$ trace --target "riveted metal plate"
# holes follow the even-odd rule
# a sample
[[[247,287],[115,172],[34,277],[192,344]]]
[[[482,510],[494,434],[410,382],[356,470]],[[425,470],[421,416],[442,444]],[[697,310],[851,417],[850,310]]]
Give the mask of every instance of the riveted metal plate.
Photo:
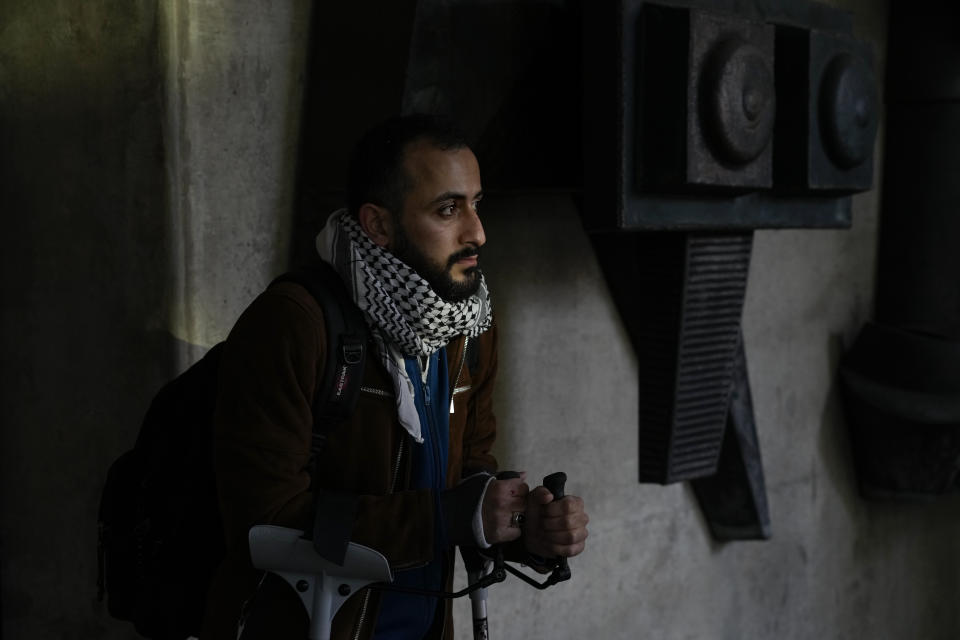
[[[777,92],[782,106],[778,115],[774,156],[775,183],[782,193],[802,193],[817,192],[850,193],[870,189],[873,181],[873,152],[878,123],[878,94],[870,46],[847,35],[781,25],[776,28],[776,58]]]
[[[807,137],[813,125],[821,148],[820,114],[812,125],[805,106],[798,126],[788,130],[779,127],[788,101],[781,92],[779,28],[792,28],[803,34],[826,33],[853,42],[851,14],[805,0],[747,3],[730,0],[703,2],[615,0],[583,3],[584,137],[584,169],[583,222],[589,231],[638,230],[711,230],[848,227],[851,219],[849,193],[867,188],[857,172],[872,164],[872,137],[868,126],[857,139],[849,125],[870,117],[870,102],[835,100],[834,155],[847,164],[867,153],[863,162],[853,169],[841,169],[843,183],[820,178],[808,169]],[[776,169],[781,144],[797,164],[792,177]],[[855,67],[835,75],[834,94],[848,93]],[[769,96],[769,64],[773,64],[774,96]],[[801,93],[804,104],[810,101],[805,80]],[[862,57],[867,67],[872,69],[872,58]],[[772,51],[769,38],[774,31]]]

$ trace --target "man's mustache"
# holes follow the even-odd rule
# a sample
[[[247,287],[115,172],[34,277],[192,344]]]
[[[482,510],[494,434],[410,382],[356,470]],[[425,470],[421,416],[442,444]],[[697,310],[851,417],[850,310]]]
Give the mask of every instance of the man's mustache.
[[[468,247],[450,256],[447,267],[452,268],[455,263],[462,259],[477,256],[479,259],[480,251],[479,247]]]

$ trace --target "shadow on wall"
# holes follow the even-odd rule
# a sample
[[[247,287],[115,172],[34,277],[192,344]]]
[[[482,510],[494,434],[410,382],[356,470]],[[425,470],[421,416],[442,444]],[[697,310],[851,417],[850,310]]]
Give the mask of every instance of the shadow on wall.
[[[843,409],[841,401],[839,380],[832,376],[832,382],[829,389],[819,422],[820,426],[818,449],[824,462],[824,468],[830,476],[830,485],[838,488],[841,492],[842,502],[847,512],[851,517],[862,508],[863,504],[856,491],[856,477],[854,471],[850,446],[846,433],[846,424],[843,418]],[[835,371],[846,348],[843,333],[834,333],[829,338],[827,346],[828,354],[827,358],[831,372]]]
[[[50,637],[128,638],[130,630],[111,622],[96,602],[96,518],[99,495],[109,462],[132,443],[143,414],[158,385],[173,374],[174,356],[182,347],[162,330],[170,242],[167,232],[156,5],[145,1],[126,3],[122,9],[109,2],[59,3],[31,0],[10,0],[4,4],[4,36],[0,41],[0,136],[0,180],[7,223],[0,275],[4,300],[0,341],[3,372],[0,396],[5,416],[0,438],[0,565],[2,573],[2,636],[8,639]]]
[[[955,528],[957,509],[960,504],[960,494],[942,497],[935,501],[932,497],[914,502],[866,500],[858,491],[858,481],[847,421],[844,415],[840,380],[834,376],[819,421],[818,448],[830,481],[820,485],[836,488],[847,516],[854,525],[851,540],[854,566],[867,568],[849,586],[842,606],[850,608],[849,616],[863,618],[872,614],[878,604],[870,601],[869,593],[879,587],[878,582],[895,568],[901,554],[909,553],[914,577],[910,584],[936,584],[942,593],[960,594],[960,546],[953,544],[931,544],[929,536]],[[944,620],[951,620],[952,598],[928,598],[923,605],[923,615],[915,616],[921,627],[911,627],[910,634],[916,637],[942,637]],[[839,332],[830,336],[828,347],[829,372],[837,371],[843,354],[851,345]],[[914,586],[893,586],[893,601],[909,602]]]

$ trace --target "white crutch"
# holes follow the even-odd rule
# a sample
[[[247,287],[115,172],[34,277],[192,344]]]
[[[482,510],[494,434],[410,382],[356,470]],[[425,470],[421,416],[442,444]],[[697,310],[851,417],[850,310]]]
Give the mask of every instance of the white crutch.
[[[358,590],[372,583],[393,581],[387,558],[375,550],[355,543],[349,543],[342,567],[317,555],[311,540],[303,538],[303,531],[270,525],[259,525],[251,528],[248,536],[252,561],[256,568],[275,573],[289,583],[299,595],[310,617],[310,640],[329,640],[332,619],[346,600]]]

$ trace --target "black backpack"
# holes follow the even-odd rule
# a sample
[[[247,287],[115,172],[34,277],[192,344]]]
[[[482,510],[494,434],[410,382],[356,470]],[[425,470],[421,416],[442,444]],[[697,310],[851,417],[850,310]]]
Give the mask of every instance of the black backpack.
[[[108,611],[115,618],[131,621],[140,635],[157,640],[176,640],[199,635],[208,587],[225,551],[213,466],[213,418],[216,401],[218,366],[223,343],[218,344],[190,368],[164,386],[154,398],[146,414],[133,449],[120,456],[110,467],[100,501],[98,524],[98,595],[101,602],[106,594]],[[325,318],[328,355],[336,354],[337,366],[324,366],[324,378],[314,399],[314,456],[329,430],[352,414],[359,394],[369,331],[361,311],[354,305],[337,273],[325,262],[316,266],[281,276],[278,280],[293,281],[307,288],[320,305]]]

